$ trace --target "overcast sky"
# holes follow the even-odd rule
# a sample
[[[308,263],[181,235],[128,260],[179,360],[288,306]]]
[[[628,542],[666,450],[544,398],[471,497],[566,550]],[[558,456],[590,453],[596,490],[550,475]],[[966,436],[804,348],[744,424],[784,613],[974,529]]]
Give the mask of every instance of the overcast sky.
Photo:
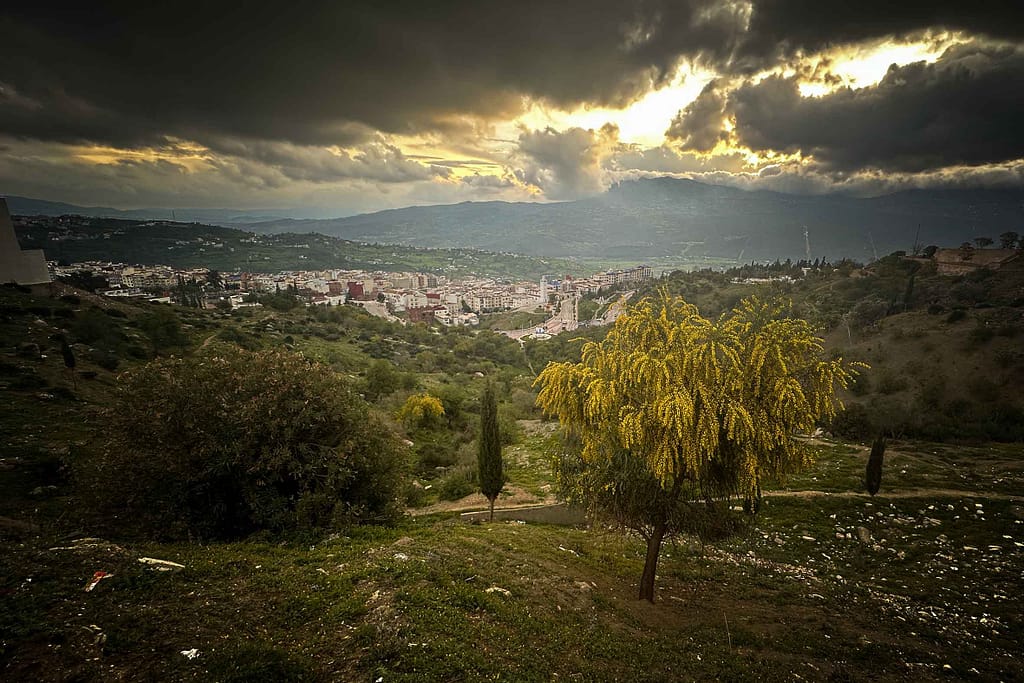
[[[1024,187],[1024,1],[758,0],[751,1],[535,0],[512,2],[301,2],[235,3],[221,10],[209,2],[83,3],[74,13],[39,2],[9,3],[0,13],[0,192],[84,204],[137,207],[311,208],[334,216],[405,205],[494,199],[536,201],[572,199],[597,194],[619,179],[672,174],[712,182],[795,192],[845,191],[871,195],[908,187]]]

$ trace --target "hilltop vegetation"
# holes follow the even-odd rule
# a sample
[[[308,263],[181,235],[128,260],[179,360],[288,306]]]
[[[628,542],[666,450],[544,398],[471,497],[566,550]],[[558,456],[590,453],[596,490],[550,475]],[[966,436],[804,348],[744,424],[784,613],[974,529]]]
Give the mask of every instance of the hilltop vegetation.
[[[260,235],[237,229],[192,223],[154,222],[73,216],[59,218],[21,217],[16,229],[23,249],[43,249],[47,259],[72,263],[92,260],[138,264],[160,264],[183,268],[202,267],[223,271],[266,272],[337,269],[429,272],[455,277],[473,274],[531,280],[551,272],[568,272],[570,268],[564,261],[462,248],[433,249],[350,241],[320,234],[288,234]]]
[[[1024,381],[1024,355],[1020,350],[1020,337],[1024,332],[1024,272],[1016,267],[998,271],[982,269],[967,275],[947,276],[937,274],[933,264],[892,255],[863,268],[848,262],[813,268],[805,276],[798,265],[750,266],[723,273],[710,272],[674,273],[661,284],[697,305],[705,315],[716,316],[753,291],[779,293],[792,299],[795,314],[812,322],[822,331],[828,348],[843,358],[861,360],[870,366],[843,397],[848,410],[838,417],[832,428],[844,437],[867,440],[878,434],[928,440],[1024,440],[1024,400],[1019,389]],[[775,278],[765,284],[743,284],[737,278]]]

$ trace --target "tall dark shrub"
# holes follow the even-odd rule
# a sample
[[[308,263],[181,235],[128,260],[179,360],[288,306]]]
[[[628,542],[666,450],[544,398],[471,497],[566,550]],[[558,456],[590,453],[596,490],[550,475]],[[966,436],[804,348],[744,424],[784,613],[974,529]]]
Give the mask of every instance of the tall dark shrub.
[[[883,461],[886,444],[885,436],[878,436],[873,444],[866,468],[866,487],[869,494],[873,496],[879,491],[882,479]]]
[[[490,517],[493,521],[494,505],[495,500],[503,488],[504,480],[502,463],[501,444],[496,402],[493,385],[489,381],[484,390],[481,401],[480,422],[481,426],[479,440],[478,465],[480,489],[484,496],[488,498],[490,509]]]
[[[283,531],[300,528],[319,528],[362,522],[386,522],[398,515],[408,457],[397,438],[378,421],[342,376],[297,354],[282,351],[248,352],[234,346],[211,344],[191,358],[159,359],[119,377],[118,402],[108,410],[101,426],[102,449],[79,470],[83,495],[93,495],[99,509],[147,535],[165,538],[233,539],[260,530]]]

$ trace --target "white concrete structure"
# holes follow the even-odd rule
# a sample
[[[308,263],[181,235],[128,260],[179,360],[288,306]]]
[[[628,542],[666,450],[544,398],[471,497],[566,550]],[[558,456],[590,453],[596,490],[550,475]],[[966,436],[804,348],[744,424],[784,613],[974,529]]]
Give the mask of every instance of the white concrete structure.
[[[42,250],[21,251],[5,199],[0,198],[0,283],[14,282],[23,285],[48,284],[51,280],[44,254]]]

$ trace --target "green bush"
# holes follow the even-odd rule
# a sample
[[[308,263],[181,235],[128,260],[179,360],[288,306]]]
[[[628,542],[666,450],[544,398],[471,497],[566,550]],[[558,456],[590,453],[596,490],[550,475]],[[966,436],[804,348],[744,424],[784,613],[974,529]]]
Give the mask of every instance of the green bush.
[[[221,341],[232,343],[246,350],[254,351],[258,349],[259,345],[258,340],[252,335],[235,327],[230,326],[226,326],[218,333],[218,337]]]
[[[83,493],[102,512],[120,514],[127,525],[158,538],[237,538],[259,530],[279,531],[327,527],[352,523],[392,521],[400,511],[407,457],[396,437],[368,412],[368,406],[355,395],[344,378],[295,354],[281,351],[245,352],[236,347],[211,344],[194,357],[157,360],[119,377],[118,398],[101,423],[101,449],[77,472]]]
[[[477,478],[477,467],[468,465],[455,468],[444,477],[437,486],[440,499],[449,501],[458,500],[478,491]]]
[[[119,345],[121,341],[118,331],[101,309],[93,307],[79,312],[70,326],[70,332],[76,341],[93,346],[108,348],[113,348]]]
[[[519,443],[522,439],[523,434],[522,429],[514,417],[505,410],[501,410],[498,416],[499,436],[502,447]]]
[[[875,428],[868,410],[862,403],[848,403],[843,411],[838,412],[832,422],[830,430],[833,434],[845,438],[857,440],[867,438],[875,432]]]
[[[862,370],[859,374],[854,377],[849,386],[849,391],[856,396],[866,396],[872,389],[871,376],[867,370]]]
[[[907,388],[908,384],[907,378],[903,375],[886,370],[879,375],[877,389],[879,393],[887,395],[901,391]]]
[[[97,365],[102,368],[112,372],[116,370],[120,362],[116,353],[107,350],[95,349],[89,353],[89,359]]]
[[[188,339],[177,316],[170,306],[163,304],[155,304],[151,310],[138,318],[137,322],[138,326],[149,338],[157,355],[174,347],[183,350],[188,343]]]
[[[424,430],[411,435],[415,444],[413,448],[417,465],[416,469],[419,474],[430,475],[439,467],[448,467],[456,463],[456,453],[450,433],[440,430],[428,431]]]

